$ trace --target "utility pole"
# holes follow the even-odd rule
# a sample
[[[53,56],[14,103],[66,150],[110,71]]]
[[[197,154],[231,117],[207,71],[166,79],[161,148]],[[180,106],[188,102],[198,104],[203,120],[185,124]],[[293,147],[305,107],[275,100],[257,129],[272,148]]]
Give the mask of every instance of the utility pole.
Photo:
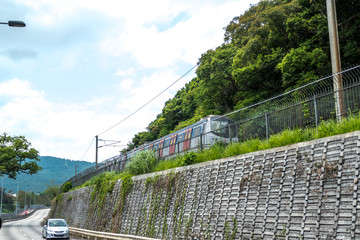
[[[338,121],[341,121],[343,115],[345,115],[343,99],[343,95],[342,91],[343,87],[342,75],[340,74],[341,70],[340,48],[339,45],[338,30],[336,10],[335,0],[326,0],[327,9],[327,13],[329,33],[329,37],[331,56],[331,60],[333,79],[333,85],[334,89],[335,101],[336,116]]]
[[[96,140],[96,147],[95,156],[96,154],[95,159],[96,167],[97,169],[98,159],[98,135],[95,136]]]
[[[99,139],[97,134],[95,137],[96,144],[95,149],[96,147],[95,152],[95,159],[96,167],[97,169],[98,161],[98,149],[104,147],[112,146],[115,147],[120,146],[122,145],[116,145],[122,141],[111,140],[107,140]],[[100,147],[99,145],[98,141],[102,141],[104,142]]]
[[[2,213],[3,207],[3,199],[4,189],[3,189],[4,175],[2,178],[1,194],[1,198],[0,213],[0,218]]]

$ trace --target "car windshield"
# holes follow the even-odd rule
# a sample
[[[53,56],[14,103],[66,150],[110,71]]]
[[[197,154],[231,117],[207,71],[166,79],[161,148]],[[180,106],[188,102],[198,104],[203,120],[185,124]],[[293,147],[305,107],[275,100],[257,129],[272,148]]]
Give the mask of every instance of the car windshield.
[[[53,221],[49,221],[49,226],[52,227],[60,227],[67,226],[66,222],[63,220],[51,220]]]

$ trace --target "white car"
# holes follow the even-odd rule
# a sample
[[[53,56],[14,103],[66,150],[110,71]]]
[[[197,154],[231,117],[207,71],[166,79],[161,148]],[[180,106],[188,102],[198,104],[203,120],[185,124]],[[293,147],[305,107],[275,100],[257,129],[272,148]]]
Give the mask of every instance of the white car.
[[[68,225],[64,219],[48,219],[46,223],[43,228],[42,233],[42,237],[48,239],[68,239],[70,238],[69,229]]]

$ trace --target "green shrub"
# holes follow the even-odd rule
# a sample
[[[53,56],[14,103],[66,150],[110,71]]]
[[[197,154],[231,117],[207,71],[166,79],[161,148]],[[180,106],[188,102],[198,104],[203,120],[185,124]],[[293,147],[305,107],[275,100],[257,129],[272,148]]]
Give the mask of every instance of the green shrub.
[[[155,151],[145,150],[147,151],[141,151],[131,158],[131,160],[126,166],[126,171],[127,171],[131,174],[138,175],[147,173],[151,172],[153,168],[154,168],[158,161],[158,160],[155,154]]]
[[[65,193],[71,190],[72,188],[72,183],[70,182],[66,182],[62,187],[61,192],[64,193]]]
[[[196,153],[192,152],[190,152],[186,153],[186,154],[182,156],[181,166],[185,166],[190,165],[195,163],[197,157]]]

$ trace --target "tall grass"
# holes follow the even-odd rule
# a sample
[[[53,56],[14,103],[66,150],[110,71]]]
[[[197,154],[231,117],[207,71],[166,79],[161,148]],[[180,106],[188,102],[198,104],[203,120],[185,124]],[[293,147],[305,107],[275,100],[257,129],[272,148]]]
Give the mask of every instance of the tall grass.
[[[225,150],[223,156],[224,157],[229,157],[247,153],[253,152],[261,150],[268,148],[267,145],[269,145],[265,142],[259,139],[250,139],[240,143],[234,142],[229,145],[228,146]]]
[[[183,156],[178,156],[174,158],[162,161],[159,161],[158,164],[156,164],[152,170],[152,172],[156,172],[165,170],[175,168],[180,166],[184,166],[182,164],[183,160]]]
[[[334,121],[336,120],[331,120],[324,122],[322,122],[318,128],[317,127],[316,132],[314,135],[314,139],[321,138],[344,133],[360,130],[360,113],[356,114],[352,114],[346,118],[345,118],[340,122]]]
[[[312,131],[308,129],[297,129],[289,130],[291,129],[287,129],[275,135],[271,135],[268,142],[269,145],[268,148],[273,148],[292,144],[311,140],[312,138]]]

